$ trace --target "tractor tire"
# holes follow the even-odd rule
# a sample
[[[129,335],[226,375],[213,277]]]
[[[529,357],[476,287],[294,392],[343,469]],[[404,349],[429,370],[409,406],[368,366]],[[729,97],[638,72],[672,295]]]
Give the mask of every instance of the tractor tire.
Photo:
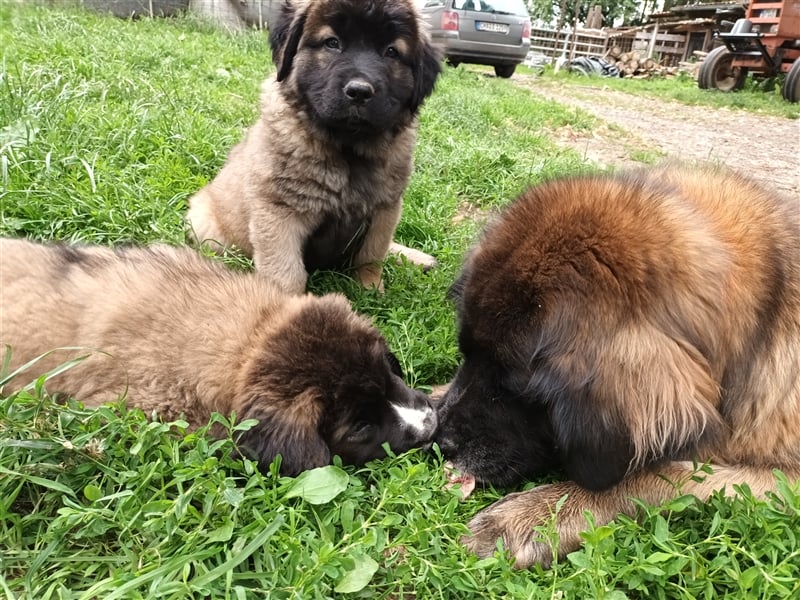
[[[732,67],[733,55],[724,45],[711,51],[701,64],[698,75],[698,88],[703,89],[718,89],[725,92],[742,89],[747,75],[747,69],[743,67]]]
[[[800,102],[800,58],[795,60],[787,73],[783,84],[781,90],[783,98],[788,101],[794,103]]]

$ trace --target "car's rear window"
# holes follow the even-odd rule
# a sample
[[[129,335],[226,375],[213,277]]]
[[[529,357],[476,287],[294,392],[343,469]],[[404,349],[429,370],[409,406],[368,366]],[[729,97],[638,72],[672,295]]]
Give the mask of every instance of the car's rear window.
[[[453,8],[457,10],[469,10],[492,13],[499,13],[519,15],[527,15],[528,13],[522,0],[454,0],[453,4]]]

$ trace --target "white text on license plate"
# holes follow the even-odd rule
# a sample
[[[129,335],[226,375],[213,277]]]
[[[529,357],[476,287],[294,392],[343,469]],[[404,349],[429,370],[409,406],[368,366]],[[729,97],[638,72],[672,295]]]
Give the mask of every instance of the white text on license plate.
[[[509,30],[509,26],[506,24],[489,22],[477,21],[476,26],[479,31],[484,31],[491,32],[507,34]]]

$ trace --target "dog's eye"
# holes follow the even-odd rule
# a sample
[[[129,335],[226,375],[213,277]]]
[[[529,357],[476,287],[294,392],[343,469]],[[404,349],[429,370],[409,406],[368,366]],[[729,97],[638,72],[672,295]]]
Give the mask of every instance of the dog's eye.
[[[323,42],[326,47],[332,49],[337,49],[337,50],[341,48],[339,39],[335,37],[330,37]]]
[[[375,427],[373,424],[366,422],[360,422],[353,426],[346,434],[346,441],[353,443],[360,443],[366,441],[371,437]]]
[[[398,49],[393,46],[388,46],[385,51],[384,54],[385,57],[394,59],[399,58],[400,55]]]

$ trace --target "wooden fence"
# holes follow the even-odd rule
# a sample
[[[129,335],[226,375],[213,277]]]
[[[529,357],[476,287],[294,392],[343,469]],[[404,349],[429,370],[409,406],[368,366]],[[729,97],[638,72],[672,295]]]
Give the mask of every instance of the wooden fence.
[[[554,59],[564,54],[568,59],[571,55],[578,56],[601,56],[606,52],[607,34],[600,30],[577,30],[573,36],[573,30],[560,30],[541,28],[532,28],[531,35],[531,52],[535,54],[541,54]]]
[[[688,38],[686,33],[673,33],[659,32],[657,24],[646,30],[642,29],[618,30],[575,30],[565,29],[560,31],[546,28],[531,28],[531,61],[536,57],[546,56],[552,62],[563,55],[567,59],[583,56],[604,56],[612,46],[617,46],[624,52],[634,50],[664,66],[676,66],[685,56]]]

